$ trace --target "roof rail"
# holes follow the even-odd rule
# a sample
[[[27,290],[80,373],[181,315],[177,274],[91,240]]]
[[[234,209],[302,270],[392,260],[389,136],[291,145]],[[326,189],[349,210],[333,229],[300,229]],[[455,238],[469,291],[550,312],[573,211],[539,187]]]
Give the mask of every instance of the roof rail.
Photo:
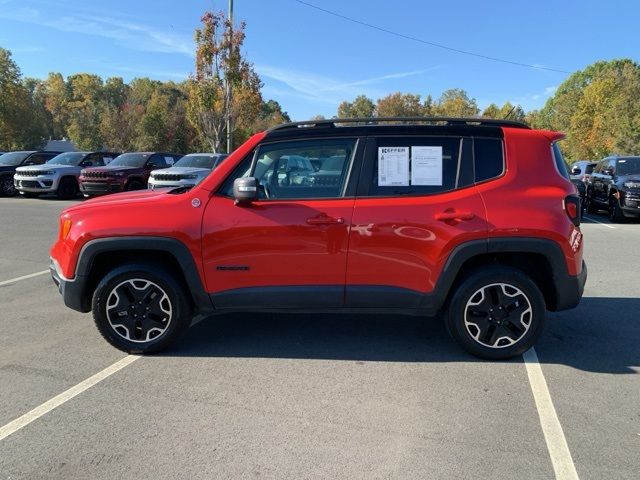
[[[302,121],[283,124],[271,128],[267,131],[274,131],[301,128],[333,128],[340,124],[353,124],[376,125],[382,122],[392,122],[400,124],[413,124],[420,123],[441,124],[457,126],[464,125],[477,125],[519,128],[531,129],[524,123],[510,120],[494,119],[479,117],[460,118],[450,117],[369,117],[367,118],[335,118],[331,119]]]

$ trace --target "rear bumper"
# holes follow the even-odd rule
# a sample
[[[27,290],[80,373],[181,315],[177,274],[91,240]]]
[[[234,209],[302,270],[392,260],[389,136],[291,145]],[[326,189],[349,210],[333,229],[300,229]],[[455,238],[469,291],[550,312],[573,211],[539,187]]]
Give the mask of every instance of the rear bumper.
[[[578,305],[582,297],[587,277],[587,269],[586,264],[583,260],[581,272],[577,276],[568,275],[554,278],[556,294],[556,304],[552,311],[560,311],[574,308]]]
[[[54,282],[63,298],[64,303],[67,307],[80,312],[85,313],[91,310],[90,305],[86,304],[88,302],[83,302],[85,286],[86,286],[86,277],[82,276],[77,276],[73,279],[67,279],[61,274],[58,266],[52,257],[50,260],[50,272],[53,282]]]

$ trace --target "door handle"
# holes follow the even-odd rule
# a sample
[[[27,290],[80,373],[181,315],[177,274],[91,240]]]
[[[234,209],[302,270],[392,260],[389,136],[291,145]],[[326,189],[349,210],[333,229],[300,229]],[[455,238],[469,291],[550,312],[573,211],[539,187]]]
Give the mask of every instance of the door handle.
[[[457,220],[462,221],[467,221],[471,220],[475,218],[475,214],[471,212],[463,211],[444,211],[446,212],[437,213],[434,218],[439,221],[453,221]]]
[[[340,217],[337,218],[331,217],[325,214],[321,214],[316,216],[308,218],[305,222],[309,225],[339,225],[344,223],[344,219]]]

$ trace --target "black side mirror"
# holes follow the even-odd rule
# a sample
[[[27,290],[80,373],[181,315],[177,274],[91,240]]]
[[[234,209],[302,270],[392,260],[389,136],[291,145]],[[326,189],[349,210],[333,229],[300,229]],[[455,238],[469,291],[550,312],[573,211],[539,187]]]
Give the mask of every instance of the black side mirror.
[[[258,199],[258,187],[256,177],[242,177],[234,180],[233,187],[233,194],[236,205],[247,206]]]

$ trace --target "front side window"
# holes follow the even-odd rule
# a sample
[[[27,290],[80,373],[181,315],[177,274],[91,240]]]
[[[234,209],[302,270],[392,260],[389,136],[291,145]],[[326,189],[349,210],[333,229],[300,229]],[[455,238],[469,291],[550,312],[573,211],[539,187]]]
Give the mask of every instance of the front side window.
[[[370,179],[369,190],[369,196],[422,195],[433,194],[453,190],[459,187],[460,169],[460,156],[462,139],[458,137],[380,137],[377,142],[373,172]]]
[[[335,198],[343,196],[352,159],[356,146],[356,139],[324,139],[320,140],[307,140],[269,144],[260,146],[253,167],[252,176],[256,177],[261,188],[260,195],[266,199],[290,199]]]

